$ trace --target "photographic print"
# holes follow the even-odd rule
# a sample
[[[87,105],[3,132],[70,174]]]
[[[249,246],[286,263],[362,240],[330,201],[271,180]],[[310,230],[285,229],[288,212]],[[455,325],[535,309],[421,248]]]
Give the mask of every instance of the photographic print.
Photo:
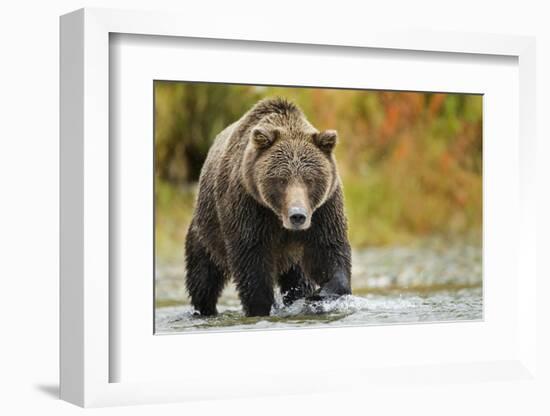
[[[480,320],[483,312],[482,275],[482,205],[483,197],[482,94],[464,94],[205,83],[155,80],[154,85],[155,334],[204,331],[255,330],[395,324],[399,323]]]

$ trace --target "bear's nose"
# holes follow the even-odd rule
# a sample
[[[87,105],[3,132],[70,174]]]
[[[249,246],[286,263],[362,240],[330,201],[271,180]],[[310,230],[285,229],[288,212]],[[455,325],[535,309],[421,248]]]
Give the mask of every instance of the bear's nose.
[[[292,225],[295,226],[300,226],[304,224],[307,218],[307,212],[304,208],[300,207],[290,207],[288,215],[289,215],[289,219]]]

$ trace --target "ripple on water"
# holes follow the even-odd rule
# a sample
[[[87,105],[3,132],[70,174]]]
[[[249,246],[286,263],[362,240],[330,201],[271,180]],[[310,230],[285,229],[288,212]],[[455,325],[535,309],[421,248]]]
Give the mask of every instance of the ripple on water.
[[[157,309],[156,318],[156,333],[170,333],[193,330],[223,330],[300,328],[309,327],[373,325],[404,323],[445,321],[482,320],[482,288],[469,288],[458,290],[416,294],[412,293],[400,294],[395,293],[367,295],[363,297],[355,296],[345,296],[335,300],[320,302],[307,302],[300,300],[287,307],[275,306],[270,317],[245,317],[240,306],[221,305],[219,309],[220,313],[215,317],[205,318],[194,316],[192,306],[165,307]]]

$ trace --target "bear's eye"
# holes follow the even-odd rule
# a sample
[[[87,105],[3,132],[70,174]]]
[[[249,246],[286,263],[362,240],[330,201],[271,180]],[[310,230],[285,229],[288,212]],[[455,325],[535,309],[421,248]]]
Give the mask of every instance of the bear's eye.
[[[273,177],[270,182],[272,186],[285,186],[286,184],[286,179],[281,177]]]
[[[313,185],[314,182],[312,178],[307,177],[303,179],[305,185],[309,187],[309,186]]]

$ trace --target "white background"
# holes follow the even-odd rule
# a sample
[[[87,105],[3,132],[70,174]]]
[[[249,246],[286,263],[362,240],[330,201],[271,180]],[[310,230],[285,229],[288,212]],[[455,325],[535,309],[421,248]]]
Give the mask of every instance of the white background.
[[[453,56],[434,58],[433,54],[346,50],[335,53],[333,49],[295,46],[290,50],[281,46],[173,39],[168,45],[160,38],[120,35],[111,39],[111,114],[114,120],[111,137],[113,165],[111,172],[115,198],[111,198],[114,236],[110,248],[118,259],[109,278],[117,289],[112,302],[118,306],[110,324],[116,324],[110,344],[118,359],[111,361],[111,380],[124,383],[135,382],[200,379],[214,373],[217,382],[223,384],[226,375],[234,386],[256,377],[255,388],[266,375],[286,375],[285,392],[295,392],[290,380],[293,376],[312,386],[329,371],[378,369],[446,363],[465,363],[508,360],[516,357],[518,347],[517,320],[517,240],[512,223],[519,223],[518,189],[500,185],[515,183],[519,177],[517,121],[518,83],[517,60],[512,58]],[[153,324],[153,224],[152,107],[153,79],[221,81],[235,83],[298,85],[483,93],[484,155],[484,303],[483,322],[444,323],[417,325],[386,325],[375,327],[282,331],[255,331],[218,334],[187,334],[168,336],[151,336]],[[510,239],[502,239],[501,229],[508,229]],[[220,67],[219,61],[240,63]],[[190,356],[210,358],[190,360],[182,357]],[[214,392],[214,383],[210,380],[209,389]],[[265,389],[272,392],[272,385],[267,383]],[[330,359],[336,352],[338,360]]]
[[[0,163],[3,197],[0,204],[1,272],[3,282],[1,294],[2,340],[0,344],[0,411],[5,414],[73,414],[83,410],[57,400],[58,348],[58,15],[86,6],[178,10],[188,12],[190,20],[204,16],[206,26],[210,14],[228,16],[244,13],[255,19],[280,19],[282,31],[286,25],[325,25],[328,31],[338,30],[339,25],[409,27],[481,32],[537,35],[538,138],[539,216],[539,247],[549,247],[549,220],[545,213],[549,212],[550,132],[545,116],[550,114],[548,99],[550,92],[550,35],[545,2],[468,1],[455,2],[427,1],[386,1],[373,4],[340,0],[324,7],[321,2],[276,1],[272,6],[255,2],[234,1],[214,3],[202,0],[191,6],[181,1],[52,1],[22,1],[2,4],[0,23],[2,49],[0,102],[1,138]],[[361,395],[342,392],[328,396],[276,397],[262,399],[92,410],[101,414],[245,414],[349,414],[353,413],[370,414],[549,414],[548,385],[540,392],[527,385],[495,383],[482,391],[474,385],[458,384],[434,386],[430,391],[389,385],[375,396],[366,391]],[[539,366],[549,375],[548,357],[539,353]],[[540,255],[540,273],[550,276],[548,266]],[[537,291],[550,294],[550,282],[542,282]],[[540,331],[546,351],[550,351],[549,335]],[[541,303],[540,311],[548,323],[549,307]]]

